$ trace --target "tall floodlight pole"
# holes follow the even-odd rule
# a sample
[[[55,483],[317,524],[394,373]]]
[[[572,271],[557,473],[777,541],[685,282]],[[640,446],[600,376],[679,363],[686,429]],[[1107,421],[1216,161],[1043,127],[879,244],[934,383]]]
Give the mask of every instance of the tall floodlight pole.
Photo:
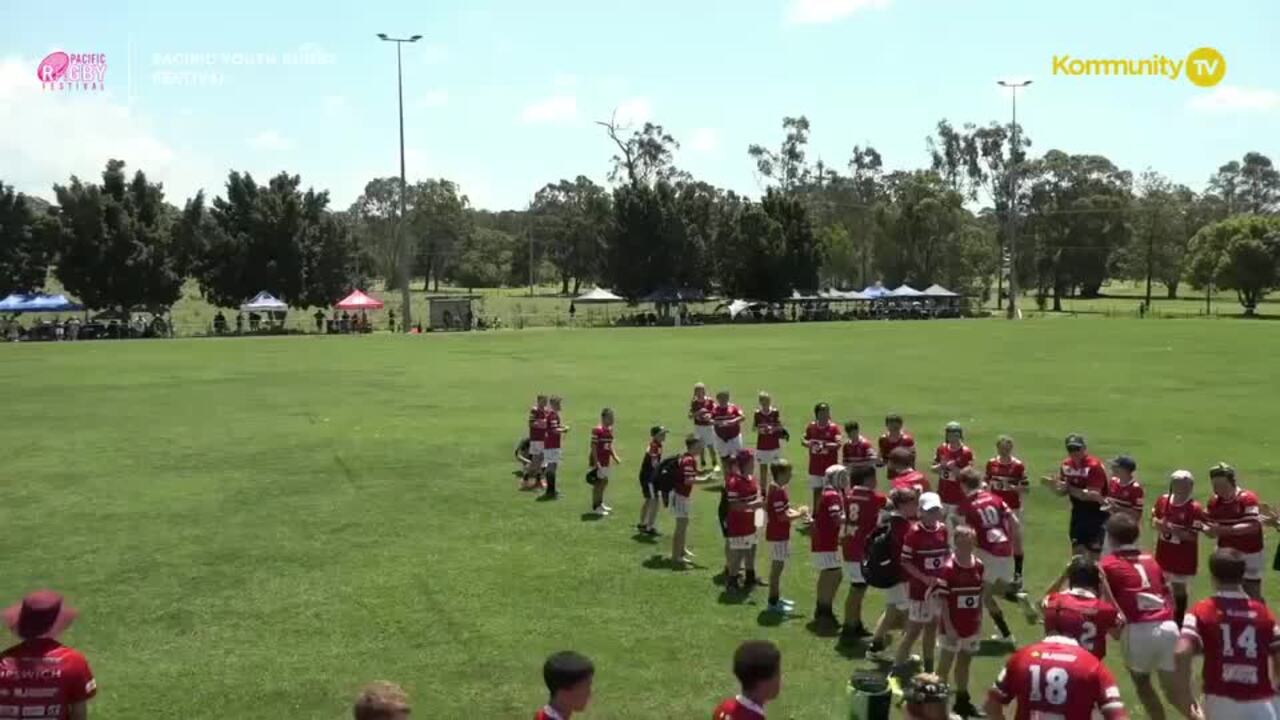
[[[1017,288],[1016,265],[1017,261],[1016,240],[1017,190],[1017,178],[1020,167],[1020,149],[1018,136],[1019,130],[1016,117],[1016,104],[1017,90],[1031,84],[1031,80],[1013,82],[1001,80],[998,84],[1011,90],[1012,105],[1011,148],[1009,175],[1008,215],[1006,233],[1009,261],[1009,280],[1008,285],[1009,301],[1007,305],[1007,318],[1012,319],[1017,318]]]
[[[406,201],[406,184],[404,134],[403,89],[401,51],[401,46],[405,43],[413,43],[421,39],[422,35],[416,35],[406,38],[392,38],[382,32],[376,35],[380,40],[395,43],[397,52],[397,73],[399,116],[399,134],[400,186],[400,212],[397,226],[398,270],[402,299],[402,326],[405,333],[409,332],[412,324],[411,312],[410,269],[411,260],[405,233]]]

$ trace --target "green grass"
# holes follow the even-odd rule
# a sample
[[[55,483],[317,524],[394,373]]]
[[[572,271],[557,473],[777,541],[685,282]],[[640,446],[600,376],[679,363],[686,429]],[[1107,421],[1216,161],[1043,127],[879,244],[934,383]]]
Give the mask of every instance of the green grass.
[[[409,337],[141,341],[0,346],[0,374],[5,392],[5,552],[0,556],[1,600],[45,584],[66,591],[83,614],[68,640],[88,653],[101,685],[94,718],[343,718],[359,684],[383,677],[408,687],[422,715],[439,718],[528,718],[543,699],[539,665],[548,652],[570,646],[593,656],[599,668],[592,718],[705,717],[716,700],[734,691],[727,658],[742,638],[769,637],[784,649],[786,677],[779,718],[840,718],[851,661],[797,620],[772,628],[759,624],[763,592],[741,605],[723,604],[712,578],[720,564],[714,493],[697,492],[692,542],[706,568],[680,574],[645,563],[668,548],[631,539],[640,497],[633,478],[649,426],[659,421],[683,430],[688,389],[697,380],[732,388],[743,402],[769,388],[794,428],[818,399],[831,401],[838,419],[857,417],[872,429],[887,410],[903,411],[925,446],[936,442],[945,421],[959,419],[982,458],[999,432],[1013,433],[1034,475],[1055,466],[1065,432],[1084,431],[1098,454],[1134,453],[1153,495],[1173,468],[1190,467],[1201,477],[1198,495],[1208,495],[1205,467],[1222,458],[1237,464],[1245,481],[1276,501],[1275,364],[1280,338],[1270,323],[1084,321],[1072,322],[830,323],[786,326],[548,331]],[[509,455],[537,389],[566,395],[566,500],[546,505],[514,490]],[[610,494],[614,518],[586,522],[585,436],[603,405],[617,408],[622,466]],[[1030,500],[1029,584],[1043,588],[1067,556],[1065,509],[1038,489]],[[814,576],[802,538],[785,580],[785,592],[811,613]],[[975,691],[991,683],[1000,659],[984,658],[975,666]],[[1025,641],[1039,634],[1018,620],[1014,628]]]

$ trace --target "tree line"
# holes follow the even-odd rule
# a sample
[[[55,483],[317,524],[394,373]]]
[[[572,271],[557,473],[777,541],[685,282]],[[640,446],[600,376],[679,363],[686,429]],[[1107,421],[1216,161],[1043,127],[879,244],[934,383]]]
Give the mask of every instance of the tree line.
[[[166,308],[175,303],[187,278],[215,305],[233,307],[265,288],[296,308],[329,304],[344,292],[378,278],[391,291],[404,285],[402,268],[426,289],[446,284],[475,288],[553,282],[567,295],[595,282],[635,301],[659,290],[682,289],[768,301],[819,288],[940,284],[967,295],[990,299],[1012,271],[1042,306],[1059,310],[1063,297],[1095,297],[1110,278],[1160,284],[1173,299],[1184,285],[1235,291],[1248,313],[1280,280],[1280,175],[1266,155],[1254,152],[1220,166],[1199,194],[1149,169],[1135,176],[1102,156],[1050,150],[1034,157],[1026,131],[997,123],[981,126],[940,121],[926,141],[926,161],[918,169],[889,171],[874,146],[855,146],[843,168],[808,158],[810,122],[801,116],[784,118],[777,145],[752,144],[746,152],[763,190],[756,199],[698,180],[675,165],[679,141],[658,123],[626,128],[612,120],[598,123],[615,148],[607,188],[582,175],[545,184],[523,209],[494,212],[473,208],[459,185],[441,177],[405,186],[402,224],[400,179],[375,177],[347,210],[332,210],[327,192],[303,187],[300,177],[282,172],[261,185],[248,173],[232,171],[215,199],[199,193],[179,207],[166,200],[161,186],[119,160],[109,160],[99,183],[72,179],[54,187],[55,204],[21,194],[0,182],[0,292],[38,290],[50,274],[90,308]]]

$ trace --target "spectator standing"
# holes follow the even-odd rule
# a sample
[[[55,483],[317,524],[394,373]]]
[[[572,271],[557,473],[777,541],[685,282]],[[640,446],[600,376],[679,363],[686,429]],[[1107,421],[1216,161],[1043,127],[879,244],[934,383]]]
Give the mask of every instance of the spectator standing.
[[[314,315],[315,326],[317,334],[323,333],[324,329],[324,314],[322,309],[317,309]]]
[[[397,685],[386,681],[379,681],[367,685],[361,692],[354,706],[354,720],[409,720],[411,710],[407,695],[404,690]]]
[[[97,686],[86,659],[79,651],[61,644],[57,639],[78,616],[78,612],[66,604],[60,594],[50,590],[43,590],[30,593],[21,602],[3,610],[3,622],[22,642],[0,653],[0,718],[37,717],[56,720],[87,720],[87,701],[96,696]]]

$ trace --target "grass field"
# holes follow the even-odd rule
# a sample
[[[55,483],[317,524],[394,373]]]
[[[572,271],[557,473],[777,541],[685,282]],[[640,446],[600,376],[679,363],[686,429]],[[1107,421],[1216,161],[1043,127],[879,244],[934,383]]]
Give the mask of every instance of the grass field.
[[[720,565],[714,492],[697,492],[691,542],[705,568],[677,574],[650,560],[669,549],[632,538],[640,497],[633,478],[649,426],[660,421],[683,432],[689,387],[697,380],[733,389],[746,405],[762,387],[772,391],[792,427],[801,426],[816,400],[830,400],[838,419],[858,418],[871,430],[889,410],[903,412],[924,446],[936,444],[945,421],[959,419],[979,457],[987,457],[997,432],[1012,433],[1035,476],[1057,465],[1066,432],[1084,431],[1098,455],[1132,452],[1153,496],[1173,468],[1193,468],[1202,498],[1209,494],[1205,468],[1222,458],[1238,465],[1244,482],[1278,501],[1276,370],[1280,334],[1273,323],[1093,321],[830,323],[783,326],[553,331],[410,337],[144,341],[0,346],[4,407],[2,600],[45,584],[65,591],[83,613],[67,640],[87,652],[102,687],[94,718],[344,718],[356,687],[373,678],[395,679],[411,690],[418,716],[435,718],[528,718],[544,699],[539,667],[545,653],[569,646],[593,656],[599,669],[591,718],[707,717],[714,702],[735,690],[727,660],[737,641],[770,638],[784,649],[785,688],[771,718],[842,718],[847,675],[861,665],[806,629],[807,617],[770,627],[762,622],[763,591],[742,604],[725,604],[712,580]],[[566,396],[566,499],[543,504],[514,490],[509,457],[537,389]],[[614,518],[586,521],[585,438],[602,405],[616,407],[622,467],[610,492]],[[1065,508],[1037,488],[1029,501],[1028,585],[1045,587],[1067,556]],[[814,575],[801,537],[783,588],[803,615],[812,613]],[[984,657],[975,668],[975,691],[991,683],[1001,659]],[[1009,615],[1021,640],[1040,634]]]

